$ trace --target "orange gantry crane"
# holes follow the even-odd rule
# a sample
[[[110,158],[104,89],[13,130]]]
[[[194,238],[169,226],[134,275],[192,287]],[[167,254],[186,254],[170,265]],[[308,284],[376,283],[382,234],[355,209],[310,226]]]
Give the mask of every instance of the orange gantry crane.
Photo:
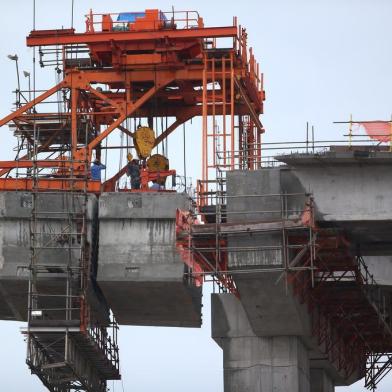
[[[95,14],[91,11],[86,17],[86,31],[78,34],[74,29],[33,30],[27,38],[27,46],[34,47],[42,67],[55,67],[58,83],[46,91],[31,89],[28,93],[17,90],[16,109],[0,121],[0,126],[8,125],[18,139],[17,155],[14,161],[0,161],[0,191],[31,191],[31,254],[27,319],[28,354],[27,363],[48,389],[54,392],[76,390],[106,392],[107,380],[120,378],[117,342],[117,324],[108,318],[108,309],[93,310],[90,302],[92,282],[92,255],[88,231],[90,226],[88,208],[89,200],[104,191],[114,191],[118,180],[127,170],[127,166],[120,168],[114,176],[103,183],[90,177],[90,164],[100,158],[109,136],[116,130],[131,140],[138,156],[143,162],[140,191],[151,191],[147,185],[149,181],[159,181],[176,172],[168,168],[166,157],[155,159],[156,166],[146,161],[154,147],[162,145],[178,126],[197,116],[202,117],[202,178],[199,183],[200,207],[205,204],[212,184],[211,177],[217,166],[228,168],[240,167],[254,169],[260,165],[261,135],[264,131],[258,116],[263,112],[263,79],[251,49],[247,49],[247,34],[234,17],[232,25],[221,27],[205,27],[203,20],[196,11],[173,11],[166,13],[155,9],[142,12],[128,12],[116,14]],[[62,265],[55,254],[51,259],[44,255],[67,251],[66,263]],[[55,220],[52,233],[42,233],[45,221]],[[63,208],[55,211],[47,210],[48,200],[55,200]],[[49,296],[47,283],[52,277],[58,283]],[[161,124],[161,134],[154,134],[157,124]],[[143,120],[149,126],[140,126]]]
[[[160,144],[180,125],[196,116],[202,116],[203,175],[201,184],[206,184],[210,171],[215,169],[217,149],[221,153],[227,167],[234,167],[237,161],[250,168],[255,168],[260,157],[260,140],[263,129],[258,116],[262,112],[264,96],[262,76],[251,49],[247,50],[247,33],[235,20],[231,26],[217,27],[206,27],[197,12],[190,11],[165,13],[158,10],[147,10],[141,13],[99,14],[89,13],[86,17],[86,32],[78,33],[73,29],[47,30],[33,30],[27,38],[27,46],[39,48],[40,65],[53,65],[64,78],[56,85],[25,103],[0,121],[0,126],[13,123],[15,132],[23,140],[15,161],[0,161],[0,190],[32,189],[32,178],[28,176],[33,166],[50,173],[40,185],[46,189],[68,189],[67,178],[70,172],[77,176],[85,172],[92,161],[93,153],[99,158],[103,141],[117,129],[132,138],[136,132],[125,127],[126,119],[147,118],[150,128],[159,119],[175,119],[155,140],[154,146]],[[44,105],[54,94],[62,98],[63,108],[49,113]],[[11,170],[27,168],[27,175],[11,178]],[[88,191],[99,192],[101,185],[92,181],[88,184]],[[111,190],[114,183],[113,179],[104,184],[103,190]],[[124,168],[113,178],[116,179],[126,172]],[[73,186],[83,187],[76,182]]]

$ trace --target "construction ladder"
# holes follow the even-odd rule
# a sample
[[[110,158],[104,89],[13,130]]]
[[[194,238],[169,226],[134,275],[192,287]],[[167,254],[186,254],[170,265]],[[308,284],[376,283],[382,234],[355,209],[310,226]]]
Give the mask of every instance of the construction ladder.
[[[89,299],[92,247],[92,237],[93,213],[89,205],[90,196],[87,192],[88,171],[86,163],[84,178],[85,185],[83,190],[76,191],[73,185],[76,180],[80,181],[80,176],[75,176],[71,168],[70,177],[64,179],[68,184],[67,191],[39,191],[40,174],[36,166],[33,170],[32,211],[30,225],[31,254],[28,297],[28,323],[27,332],[28,342],[27,363],[33,373],[37,375],[49,390],[55,392],[81,391],[102,392],[106,391],[107,379],[120,379],[117,342],[117,325],[108,318],[102,323],[93,323],[90,312]],[[109,336],[107,328],[113,326],[114,335]]]

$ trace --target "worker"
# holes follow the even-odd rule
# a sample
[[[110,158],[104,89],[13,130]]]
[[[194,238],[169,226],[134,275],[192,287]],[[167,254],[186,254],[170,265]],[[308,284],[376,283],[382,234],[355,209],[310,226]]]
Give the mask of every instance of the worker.
[[[140,189],[141,180],[140,173],[140,168],[138,160],[134,159],[133,159],[128,162],[127,169],[127,175],[130,176],[131,180],[131,189]]]
[[[101,162],[97,159],[96,159],[91,167],[91,179],[97,181],[101,181],[101,171],[107,168],[106,167],[106,166],[100,163]]]

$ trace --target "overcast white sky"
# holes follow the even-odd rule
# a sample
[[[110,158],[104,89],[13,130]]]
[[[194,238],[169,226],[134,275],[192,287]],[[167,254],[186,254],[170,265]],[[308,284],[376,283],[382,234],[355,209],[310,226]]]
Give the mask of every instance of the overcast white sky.
[[[248,29],[250,43],[265,75],[266,102],[263,122],[267,131],[264,141],[304,140],[306,120],[315,125],[317,139],[340,139],[346,129],[331,123],[338,120],[348,120],[351,112],[356,120],[387,119],[392,115],[391,97],[392,87],[391,67],[392,61],[392,0],[237,0],[213,1],[209,0],[167,1],[75,0],[75,26],[81,32],[84,28],[84,14],[91,8],[98,12],[140,11],[146,8],[177,9],[198,10],[208,26],[230,24],[234,15],[239,16],[239,22]],[[120,336],[123,382],[125,391],[154,392],[223,392],[221,351],[210,338],[209,295],[205,293],[204,326],[200,330],[123,327]],[[16,53],[20,56],[20,68],[31,71],[32,50],[25,48],[25,37],[32,28],[32,0],[2,0],[0,7],[0,24],[2,31],[0,50],[1,87],[0,104],[0,117],[8,114],[14,100],[11,92],[16,84],[14,64],[5,56]],[[19,331],[20,324],[0,321],[0,389],[35,392],[44,390],[35,377],[30,376],[24,363],[25,345]],[[69,27],[71,18],[71,0],[37,0],[37,29]],[[187,128],[187,158],[188,172],[196,178],[199,174],[199,162],[200,130],[195,123]],[[177,132],[168,147],[173,166],[182,171],[181,133]],[[13,142],[7,128],[2,128],[0,149],[2,159],[13,159],[11,148]],[[37,88],[47,88],[54,83],[53,71],[39,70]],[[387,377],[377,391],[382,392],[391,391],[392,377]],[[361,382],[349,388],[340,389],[353,392],[365,391]],[[122,391],[121,383],[116,383],[113,390]]]

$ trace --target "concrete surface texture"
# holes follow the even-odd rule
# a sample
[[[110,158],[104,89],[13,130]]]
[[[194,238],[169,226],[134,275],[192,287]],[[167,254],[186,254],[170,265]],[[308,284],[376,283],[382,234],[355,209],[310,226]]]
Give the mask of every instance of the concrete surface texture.
[[[281,272],[263,272],[261,273],[240,274],[235,277],[236,284],[241,296],[241,302],[253,331],[259,336],[280,336],[291,335],[300,336],[305,338],[311,334],[311,323],[306,306],[300,304],[291,292],[291,287],[286,287],[286,281]]]
[[[90,251],[92,280],[88,292],[93,310],[93,316],[102,321],[101,309],[107,315],[106,301],[110,304],[120,324],[196,327],[201,326],[201,288],[194,287],[186,278],[186,269],[175,248],[175,216],[177,208],[185,209],[189,208],[189,199],[184,195],[173,193],[158,193],[143,194],[115,193],[102,195],[99,204],[100,212],[98,221],[98,199],[93,195],[89,195],[87,208],[88,220],[88,242]],[[27,192],[2,192],[0,196],[0,319],[26,321],[30,254],[30,227],[32,212],[32,194]],[[37,226],[35,231],[39,233],[38,246],[49,245],[55,249],[40,249],[38,264],[46,265],[67,266],[70,246],[59,233],[65,228],[66,212],[80,213],[82,206],[82,195],[73,206],[70,196],[64,193],[52,194],[41,193],[37,201]],[[52,294],[59,293],[62,275],[51,272],[49,276],[40,280],[40,290]],[[79,260],[79,249],[73,249],[71,258],[76,264]],[[100,243],[98,261],[98,239]],[[98,274],[98,285],[94,280]],[[106,295],[104,300],[100,290]]]
[[[281,218],[282,200],[278,195],[281,189],[280,180],[280,169],[270,169],[272,170],[252,171],[233,171],[227,173],[227,222],[273,221]],[[234,248],[239,247],[254,248],[244,252],[229,252],[229,264],[230,268],[234,268],[262,266],[282,266],[282,235],[277,231],[271,231],[267,233],[254,233],[239,237],[235,235],[228,237],[229,246]]]
[[[385,289],[392,289],[392,256],[368,256],[363,258],[369,270],[377,284]]]
[[[176,208],[189,210],[189,201],[187,195],[174,193],[139,193],[106,193],[101,195],[99,203],[99,237],[98,282],[119,324],[194,327],[201,327],[201,289],[190,284],[184,275],[186,268],[176,249],[175,242],[175,224]]]
[[[331,150],[321,154],[296,154],[279,157],[279,160],[288,164],[288,168],[282,170],[282,191],[289,192],[301,190],[313,193],[316,209],[316,219],[326,225],[337,225],[348,231],[352,239],[360,246],[362,254],[371,255],[379,255],[392,254],[392,244],[390,240],[392,233],[392,195],[390,191],[392,184],[390,173],[392,162],[392,155],[387,152],[364,152],[348,151],[344,152]]]
[[[255,335],[240,301],[231,294],[212,294],[211,303],[212,322],[211,326],[213,339],[219,344],[223,351],[224,381],[224,392],[310,392],[310,371],[307,347],[302,343],[301,339],[295,336],[274,336],[268,337]]]
[[[310,376],[311,392],[333,392],[335,388],[331,379],[327,373],[324,369],[315,368],[311,368],[310,371]]]
[[[27,308],[29,268],[31,257],[30,227],[32,212],[32,194],[27,192],[0,192],[0,319],[25,321],[27,316]],[[66,236],[59,235],[68,224],[66,213],[72,211],[79,214],[82,209],[82,196],[72,205],[70,195],[62,193],[54,194],[40,193],[36,201],[37,223],[35,230],[39,249],[36,262],[44,266],[67,266],[69,254],[69,244]],[[93,250],[94,233],[97,217],[97,199],[95,195],[89,195],[87,206],[87,240],[90,246],[90,258],[94,258]],[[62,274],[55,274],[53,270],[40,280],[40,290],[49,294],[59,293]],[[102,307],[101,299],[91,283],[89,293],[93,307],[99,313],[99,308]],[[78,263],[80,249],[74,249],[72,252],[71,263]],[[77,230],[73,227],[71,231]]]

